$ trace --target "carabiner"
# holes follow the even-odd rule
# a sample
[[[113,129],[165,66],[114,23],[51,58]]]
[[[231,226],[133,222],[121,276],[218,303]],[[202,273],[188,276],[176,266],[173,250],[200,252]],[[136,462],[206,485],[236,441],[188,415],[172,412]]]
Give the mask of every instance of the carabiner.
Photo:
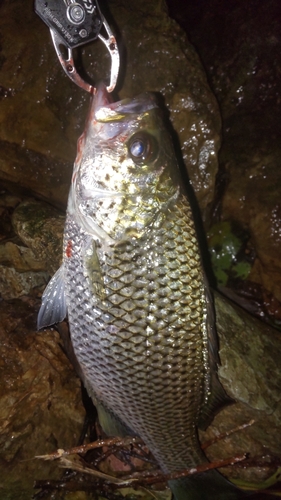
[[[111,66],[110,81],[107,87],[107,92],[112,92],[116,85],[119,71],[120,59],[116,40],[109,26],[101,12],[98,5],[97,0],[47,0],[35,0],[35,11],[49,27],[53,43],[59,60],[63,69],[69,78],[81,88],[91,93],[95,93],[96,89],[94,86],[86,82],[79,74],[76,68],[73,53],[73,48],[83,45],[98,38],[104,43],[110,55],[111,61]],[[101,34],[102,27],[105,35]],[[66,49],[63,52],[62,46]]]
[[[62,44],[62,40],[52,28],[50,31],[54,47],[61,65],[68,77],[77,85],[83,89],[91,93],[96,93],[96,87],[86,82],[79,74],[75,66],[72,49],[67,46],[67,58],[63,53],[60,48]],[[103,18],[103,24],[107,33],[108,38],[103,37],[100,33],[98,36],[105,45],[111,57],[111,64],[110,83],[106,88],[109,93],[113,91],[116,85],[119,71],[120,59],[116,40],[107,22]]]

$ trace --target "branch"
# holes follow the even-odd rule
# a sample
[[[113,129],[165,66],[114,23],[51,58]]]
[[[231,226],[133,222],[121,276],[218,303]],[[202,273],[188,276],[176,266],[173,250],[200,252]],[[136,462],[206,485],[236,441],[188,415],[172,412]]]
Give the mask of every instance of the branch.
[[[122,438],[116,437],[113,438],[98,440],[92,443],[71,448],[66,450],[62,449],[59,449],[54,452],[50,454],[37,456],[35,458],[39,459],[48,460],[52,460],[59,459],[65,456],[76,454],[85,454],[87,451],[103,447],[112,447],[110,446],[126,447],[130,446],[134,444],[143,444],[142,440],[138,438],[134,437],[128,437]]]

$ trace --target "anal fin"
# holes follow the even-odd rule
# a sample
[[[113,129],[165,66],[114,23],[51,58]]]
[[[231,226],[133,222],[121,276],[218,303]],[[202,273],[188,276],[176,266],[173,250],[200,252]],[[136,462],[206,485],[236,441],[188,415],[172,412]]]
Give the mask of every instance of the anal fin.
[[[121,437],[132,436],[136,436],[136,434],[132,432],[130,428],[128,427],[122,422],[110,411],[100,402],[96,400],[96,398],[92,396],[93,402],[97,409],[99,422],[103,430],[107,436],[114,436]]]

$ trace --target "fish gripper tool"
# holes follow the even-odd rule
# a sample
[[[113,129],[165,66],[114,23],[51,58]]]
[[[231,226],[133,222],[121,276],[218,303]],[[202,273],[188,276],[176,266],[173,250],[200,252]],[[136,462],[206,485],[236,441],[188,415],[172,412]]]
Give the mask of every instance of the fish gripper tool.
[[[104,43],[111,57],[111,64],[110,81],[107,87],[107,92],[112,92],[115,88],[118,76],[120,61],[116,40],[112,32],[110,27],[102,14],[97,1],[93,0],[35,0],[35,11],[47,25],[50,29],[52,40],[59,60],[65,72],[72,81],[80,87],[88,92],[95,93],[95,87],[91,84],[86,82],[79,74],[76,68],[73,53],[74,48],[81,46],[98,38]]]

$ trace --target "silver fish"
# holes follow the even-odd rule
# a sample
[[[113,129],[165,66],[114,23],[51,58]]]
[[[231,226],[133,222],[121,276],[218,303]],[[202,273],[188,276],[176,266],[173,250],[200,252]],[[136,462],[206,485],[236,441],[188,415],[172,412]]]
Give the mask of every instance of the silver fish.
[[[152,452],[163,471],[167,473],[195,466],[207,460],[200,447],[197,435],[197,427],[207,425],[216,408],[222,404],[225,394],[217,379],[216,366],[218,360],[212,303],[204,275],[191,209],[182,182],[171,139],[153,95],[146,93],[134,99],[110,103],[104,88],[100,88],[93,100],[85,131],[80,138],[69,197],[64,237],[63,264],[52,279],[43,295],[38,321],[39,328],[62,321],[68,315],[72,342],[83,376],[84,383],[98,410],[100,422],[105,432],[110,435],[134,434],[140,436]],[[213,471],[190,478],[169,482],[176,500],[231,499],[240,498],[240,492],[217,472]]]

